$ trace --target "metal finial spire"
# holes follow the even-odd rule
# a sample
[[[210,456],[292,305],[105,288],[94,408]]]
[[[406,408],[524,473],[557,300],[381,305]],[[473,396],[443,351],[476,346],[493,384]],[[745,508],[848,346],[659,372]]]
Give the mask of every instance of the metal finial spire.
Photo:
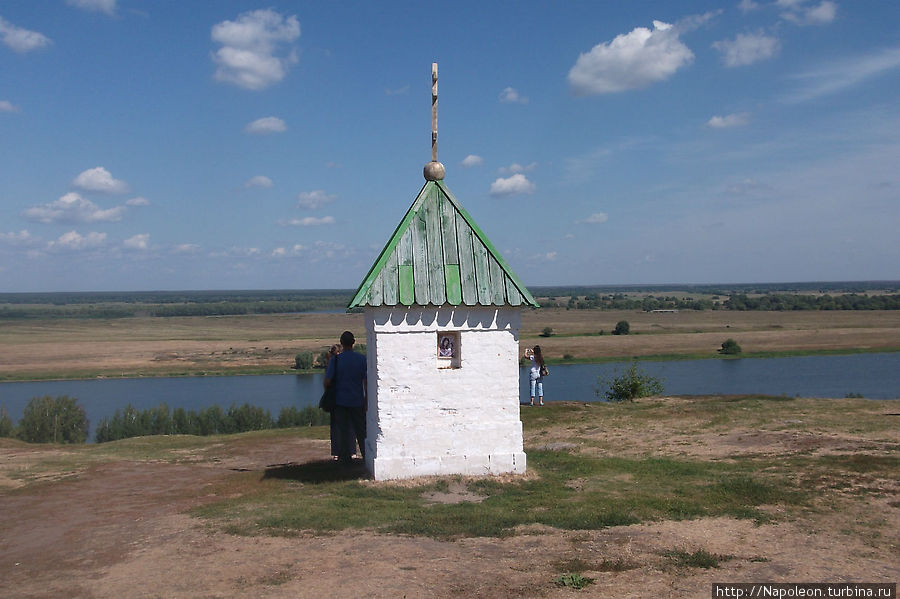
[[[438,78],[437,63],[432,63],[432,161],[425,166],[424,171],[425,180],[433,181],[442,180],[445,174],[445,170],[443,165],[437,161],[437,112],[438,90],[437,82]]]
[[[432,161],[437,162],[437,120],[438,98],[438,78],[437,63],[432,63]]]

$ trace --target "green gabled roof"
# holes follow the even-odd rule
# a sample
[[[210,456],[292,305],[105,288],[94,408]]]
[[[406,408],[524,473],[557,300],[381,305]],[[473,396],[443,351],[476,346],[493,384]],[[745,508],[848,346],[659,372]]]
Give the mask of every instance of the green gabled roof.
[[[348,307],[367,306],[455,305],[510,306],[528,305],[538,307],[537,303],[499,253],[441,180],[427,181],[361,284]]]

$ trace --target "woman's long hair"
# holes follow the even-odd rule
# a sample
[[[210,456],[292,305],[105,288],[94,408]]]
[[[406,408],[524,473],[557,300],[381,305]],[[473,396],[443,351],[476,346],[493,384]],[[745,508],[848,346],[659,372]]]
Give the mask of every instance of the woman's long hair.
[[[533,347],[534,357],[539,366],[543,367],[545,364],[544,359],[542,355],[541,346],[537,345]]]

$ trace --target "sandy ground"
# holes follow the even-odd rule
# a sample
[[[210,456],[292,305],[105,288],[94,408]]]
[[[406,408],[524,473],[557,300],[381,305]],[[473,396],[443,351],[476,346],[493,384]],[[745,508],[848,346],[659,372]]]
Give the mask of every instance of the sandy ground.
[[[712,582],[896,582],[900,577],[900,507],[897,481],[881,481],[879,492],[836,498],[832,509],[814,510],[795,518],[757,526],[751,521],[717,518],[616,527],[595,531],[564,531],[530,526],[507,538],[467,538],[451,541],[378,534],[364,530],[284,538],[232,536],[186,514],[191,507],[218,500],[228,478],[263,471],[270,465],[327,459],[327,441],[282,437],[274,441],[230,447],[178,464],[149,460],[101,460],[75,473],[61,469],[39,482],[21,486],[15,477],[0,478],[0,596],[97,598],[340,597],[709,597]],[[687,453],[720,460],[737,453],[865,452],[896,455],[900,435],[893,432],[876,440],[863,433],[809,432],[798,437],[787,432],[732,429],[726,434],[708,434]],[[20,471],[65,449],[0,443],[0,474]],[[685,452],[684,438],[667,436],[663,430],[649,430],[631,437],[627,452],[638,447],[667,456]],[[731,556],[714,569],[675,567],[661,553],[677,548]],[[569,560],[577,560],[595,583],[580,591],[559,587],[554,582]],[[463,493],[434,500],[477,501],[481,498]],[[586,431],[587,438],[603,436],[600,431]]]

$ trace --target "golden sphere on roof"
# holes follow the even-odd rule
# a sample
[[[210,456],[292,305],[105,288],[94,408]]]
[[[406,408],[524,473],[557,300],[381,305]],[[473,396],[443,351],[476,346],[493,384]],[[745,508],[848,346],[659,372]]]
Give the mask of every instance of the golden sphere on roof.
[[[435,161],[431,161],[424,166],[424,176],[427,181],[435,181],[442,180],[445,175],[445,169],[442,163]]]

